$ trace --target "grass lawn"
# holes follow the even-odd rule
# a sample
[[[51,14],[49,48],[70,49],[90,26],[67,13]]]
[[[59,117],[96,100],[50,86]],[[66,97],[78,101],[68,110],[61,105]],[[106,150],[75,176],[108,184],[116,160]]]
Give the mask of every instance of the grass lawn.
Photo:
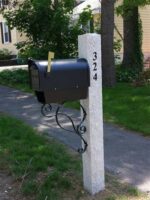
[[[134,87],[128,84],[119,84],[113,89],[104,89],[103,99],[104,107],[104,118],[106,121],[121,125],[126,128],[132,130],[137,131],[142,133],[146,136],[150,136],[150,85],[148,86],[138,87]]]
[[[134,188],[126,184],[120,184],[117,179],[113,176],[109,174],[106,175],[106,190],[103,192],[98,194],[94,197],[92,197],[83,190],[82,183],[82,170],[81,159],[78,154],[74,154],[70,151],[64,146],[51,139],[47,140],[44,136],[41,136],[34,130],[20,121],[0,113],[0,171],[7,170],[16,180],[18,184],[18,188],[15,188],[19,191],[30,200],[30,199],[35,200],[64,200],[68,199],[73,200],[138,200],[148,200],[149,197],[144,194],[142,194]]]
[[[3,85],[11,87],[22,90],[22,91],[27,92],[32,92],[32,91],[29,86],[29,78],[28,71],[23,69],[19,69],[15,70],[5,70],[1,72],[0,73],[0,84]]]
[[[141,133],[146,136],[150,136],[150,85],[148,86],[138,87],[134,87],[128,84],[116,84],[118,85],[114,88],[106,88],[103,91],[104,117],[105,121],[117,124],[122,126],[128,129],[136,131]],[[28,72],[25,70],[18,70],[14,71],[4,71],[0,73],[0,84],[5,85],[19,89],[23,89],[22,90],[27,92],[31,92],[31,89],[29,87]],[[70,102],[65,104],[67,106],[78,109],[79,107],[79,103],[77,102]]]
[[[121,84],[117,84],[115,88],[107,88],[103,89],[103,101],[104,121],[109,122],[120,125],[128,129],[139,132],[145,136],[150,136],[150,85],[148,86],[138,87],[134,87],[128,84],[123,83]],[[65,104],[67,105],[65,106],[76,108],[74,109],[79,109],[79,103],[77,102],[70,102]]]

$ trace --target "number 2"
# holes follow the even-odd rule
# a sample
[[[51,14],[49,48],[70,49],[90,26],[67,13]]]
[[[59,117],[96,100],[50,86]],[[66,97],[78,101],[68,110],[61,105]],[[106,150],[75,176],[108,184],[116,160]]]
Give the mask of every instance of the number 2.
[[[93,63],[94,69],[92,70],[97,71],[97,63],[95,62]]]

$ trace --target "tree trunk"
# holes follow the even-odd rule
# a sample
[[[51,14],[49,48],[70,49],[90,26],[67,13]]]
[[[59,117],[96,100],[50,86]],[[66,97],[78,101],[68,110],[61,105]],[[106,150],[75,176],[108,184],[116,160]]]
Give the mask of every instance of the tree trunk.
[[[102,0],[101,4],[102,6],[102,15],[101,24],[102,42],[102,63],[103,81],[103,86],[111,87],[115,85],[116,81],[115,71],[114,56],[114,50],[113,46],[114,36],[114,6],[115,0]]]
[[[141,28],[139,23],[140,21],[138,9],[138,7],[133,7],[124,10],[124,18],[123,22],[124,34],[124,46],[123,61],[122,66],[125,68],[139,68],[141,71],[143,64],[143,56],[141,46],[142,46],[141,35]]]

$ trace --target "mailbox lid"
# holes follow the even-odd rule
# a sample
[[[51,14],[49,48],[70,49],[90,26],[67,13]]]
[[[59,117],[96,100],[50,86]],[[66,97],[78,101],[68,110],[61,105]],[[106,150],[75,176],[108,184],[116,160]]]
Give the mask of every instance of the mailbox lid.
[[[39,72],[40,82],[40,89],[45,90],[61,90],[75,88],[88,88],[90,84],[89,73],[89,67],[88,62],[84,59],[66,59],[62,60],[53,60],[51,64],[51,70],[48,74],[47,71],[48,61],[36,61],[35,64],[36,65]]]

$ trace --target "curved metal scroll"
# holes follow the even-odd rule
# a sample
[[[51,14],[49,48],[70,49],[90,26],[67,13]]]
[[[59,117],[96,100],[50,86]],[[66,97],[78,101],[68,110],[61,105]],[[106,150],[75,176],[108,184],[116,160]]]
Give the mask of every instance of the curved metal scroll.
[[[62,129],[69,132],[73,132],[77,134],[79,136],[83,143],[83,148],[79,148],[77,151],[80,153],[84,153],[86,150],[88,145],[86,141],[85,140],[82,135],[86,132],[86,128],[83,124],[86,118],[86,114],[87,115],[85,110],[81,104],[80,106],[83,113],[83,116],[81,120],[80,124],[76,125],[75,124],[72,118],[66,114],[61,112],[61,110],[60,112],[61,106],[59,106],[57,107],[54,115],[51,115],[51,113],[53,110],[53,108],[51,104],[43,104],[41,108],[41,112],[43,116],[50,118],[55,117],[57,125]],[[70,122],[72,126],[73,130],[73,131],[67,129],[62,126],[59,119],[59,116],[65,116]]]

